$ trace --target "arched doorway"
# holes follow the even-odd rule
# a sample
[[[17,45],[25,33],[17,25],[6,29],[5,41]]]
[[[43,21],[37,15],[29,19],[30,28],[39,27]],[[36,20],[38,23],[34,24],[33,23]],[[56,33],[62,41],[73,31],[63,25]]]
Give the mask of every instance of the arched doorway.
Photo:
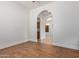
[[[51,30],[49,29],[51,29],[50,25],[51,25],[52,16],[51,12],[50,12],[46,10],[45,10],[41,12],[40,12],[38,16],[37,17],[37,42],[44,42],[42,43],[46,42],[45,43],[49,40],[45,40],[49,38],[46,38],[51,34],[49,34]]]

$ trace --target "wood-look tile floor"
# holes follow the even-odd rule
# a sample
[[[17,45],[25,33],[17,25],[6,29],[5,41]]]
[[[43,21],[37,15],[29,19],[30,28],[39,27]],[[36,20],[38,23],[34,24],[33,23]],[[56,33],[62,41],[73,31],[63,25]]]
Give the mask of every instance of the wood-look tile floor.
[[[27,58],[31,57],[30,58],[34,57],[37,58],[35,57],[48,58],[54,58],[52,57],[56,58],[54,57],[61,58],[59,57],[63,58],[62,57],[66,58],[73,57],[71,58],[76,57],[76,58],[79,57],[79,51],[74,50],[60,47],[55,46],[46,44],[33,42],[30,41],[25,43],[20,44],[10,47],[3,49],[0,50],[0,57],[7,57],[11,58],[9,57],[16,58],[25,58],[29,57]]]

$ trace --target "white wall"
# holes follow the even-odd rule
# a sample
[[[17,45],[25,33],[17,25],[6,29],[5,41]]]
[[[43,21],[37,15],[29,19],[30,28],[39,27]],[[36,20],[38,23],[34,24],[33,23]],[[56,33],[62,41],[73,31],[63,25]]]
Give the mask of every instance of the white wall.
[[[27,29],[28,31],[27,27],[27,22],[28,24],[27,19],[28,21],[27,16],[28,18],[27,14],[28,15],[27,11],[24,7],[20,5],[15,2],[0,2],[0,49],[3,48],[8,47],[15,44],[21,43],[27,41],[28,35],[27,31],[28,33]]]
[[[30,37],[31,41],[36,41],[36,27],[37,17],[40,12],[44,10],[47,10],[53,14],[53,21],[52,24],[53,22],[53,27],[52,32],[53,36],[52,34],[53,40],[52,38],[50,43],[57,46],[68,47],[66,48],[78,49],[79,51],[79,2],[54,2],[52,3],[51,3],[47,5],[41,7],[31,10],[30,15]]]
[[[54,20],[53,21],[54,25],[53,26],[54,30],[53,34],[54,40],[53,41],[55,45],[66,47],[74,49],[78,49],[79,51],[79,2],[56,2],[54,6]]]

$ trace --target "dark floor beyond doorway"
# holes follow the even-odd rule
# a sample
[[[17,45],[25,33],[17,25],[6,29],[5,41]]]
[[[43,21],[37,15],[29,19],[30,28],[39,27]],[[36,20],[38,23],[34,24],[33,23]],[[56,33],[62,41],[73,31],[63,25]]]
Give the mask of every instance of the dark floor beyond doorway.
[[[79,51],[77,51],[70,49],[58,47],[46,44],[38,43],[29,41],[29,42],[24,43],[17,45],[7,48],[0,50],[0,57],[18,57],[16,58],[21,57],[31,57],[29,58],[36,57],[46,57],[44,58],[49,57],[49,58],[56,57],[79,57]]]

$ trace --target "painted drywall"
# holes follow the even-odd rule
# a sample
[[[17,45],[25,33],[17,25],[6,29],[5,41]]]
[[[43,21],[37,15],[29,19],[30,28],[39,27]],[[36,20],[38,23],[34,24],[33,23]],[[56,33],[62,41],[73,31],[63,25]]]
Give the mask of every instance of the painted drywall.
[[[0,2],[0,49],[8,47],[13,45],[16,44],[28,41],[27,38],[28,38],[28,34],[27,31],[28,33],[27,29],[28,30],[27,28],[28,24],[27,26],[27,21],[28,17],[27,19],[28,15],[27,17],[28,12],[27,14],[27,9],[26,9],[22,6],[18,4],[15,2],[10,2],[6,1],[8,2]]]
[[[54,32],[53,33],[53,38],[54,36],[53,40],[54,38],[53,42],[55,45],[60,46],[61,46],[74,49],[78,49],[79,51],[79,2],[74,2],[76,1],[72,2],[56,2],[54,6],[54,11],[53,9],[54,13],[54,17],[53,21],[54,25],[53,26],[53,30]]]
[[[52,20],[53,27],[51,31],[52,36],[51,34],[51,36],[54,38],[50,40],[50,44],[63,47],[75,49],[79,50],[79,25],[78,27],[79,23],[79,2],[54,2],[49,4],[48,4],[44,6],[34,9],[30,11],[30,22],[29,20],[30,24],[30,37],[31,41],[36,41],[36,34],[37,28],[36,30],[37,25],[36,27],[37,23],[36,25],[37,20],[37,16],[41,11],[46,10],[47,10],[53,14],[53,22]]]

